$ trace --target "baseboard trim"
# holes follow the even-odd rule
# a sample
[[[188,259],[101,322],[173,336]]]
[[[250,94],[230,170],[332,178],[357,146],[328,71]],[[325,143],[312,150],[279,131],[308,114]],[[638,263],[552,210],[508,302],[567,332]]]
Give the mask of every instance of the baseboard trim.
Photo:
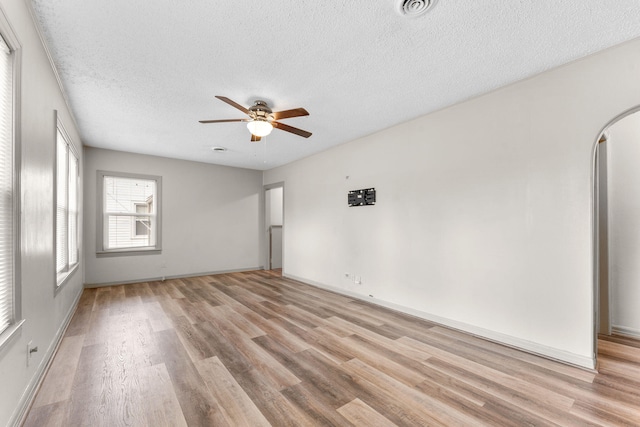
[[[494,342],[567,364],[591,370],[595,369],[596,363],[595,358],[580,355],[497,332],[454,320],[442,317],[373,297],[367,298],[360,294],[331,286],[293,275],[283,273],[282,276],[313,286],[374,304],[423,319],[485,339]]]
[[[56,333],[37,369],[35,373],[24,392],[21,398],[17,408],[9,422],[8,426],[20,426],[24,423],[26,416],[43,381],[63,338],[65,333],[76,310],[82,294],[82,288],[70,308],[62,324]]]
[[[237,269],[223,270],[176,275],[168,276],[163,276],[148,278],[144,278],[126,281],[109,282],[89,283],[84,284],[84,288],[93,288],[113,286],[129,284],[150,282],[193,277],[212,275],[224,274],[240,272],[246,272],[250,271],[263,270],[265,266],[260,266],[256,267],[249,267]]]
[[[640,339],[640,330],[633,328],[622,326],[616,325],[612,325],[611,330],[612,334],[625,336],[637,339]]]

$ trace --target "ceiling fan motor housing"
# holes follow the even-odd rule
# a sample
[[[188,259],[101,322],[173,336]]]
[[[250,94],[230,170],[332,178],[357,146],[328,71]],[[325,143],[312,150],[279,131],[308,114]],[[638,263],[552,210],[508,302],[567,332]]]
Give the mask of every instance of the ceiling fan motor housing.
[[[412,17],[416,17],[422,15],[431,9],[435,4],[437,0],[396,0],[396,9],[399,14],[403,16]]]
[[[253,120],[272,121],[273,119],[272,110],[268,106],[266,102],[261,100],[255,100],[254,105],[248,108],[250,115]]]

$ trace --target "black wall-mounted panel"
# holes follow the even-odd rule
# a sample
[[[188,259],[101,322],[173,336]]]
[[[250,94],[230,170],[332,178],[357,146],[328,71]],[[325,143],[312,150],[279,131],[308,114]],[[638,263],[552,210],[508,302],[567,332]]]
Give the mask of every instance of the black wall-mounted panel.
[[[375,188],[368,188],[370,189],[353,190],[348,192],[348,205],[351,207],[360,206],[375,205],[376,201],[376,193]]]

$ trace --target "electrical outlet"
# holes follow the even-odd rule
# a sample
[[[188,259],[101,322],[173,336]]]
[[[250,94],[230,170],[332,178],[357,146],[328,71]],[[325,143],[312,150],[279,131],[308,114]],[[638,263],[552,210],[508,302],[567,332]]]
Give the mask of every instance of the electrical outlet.
[[[360,284],[362,283],[361,276],[355,276],[354,279],[354,284]]]

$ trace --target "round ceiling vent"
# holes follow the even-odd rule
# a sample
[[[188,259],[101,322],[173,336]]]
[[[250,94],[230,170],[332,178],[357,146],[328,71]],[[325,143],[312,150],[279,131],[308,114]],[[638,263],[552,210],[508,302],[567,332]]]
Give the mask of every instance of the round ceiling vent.
[[[425,13],[433,7],[437,0],[398,0],[396,4],[397,10],[401,15],[411,17],[416,17],[421,15]]]

